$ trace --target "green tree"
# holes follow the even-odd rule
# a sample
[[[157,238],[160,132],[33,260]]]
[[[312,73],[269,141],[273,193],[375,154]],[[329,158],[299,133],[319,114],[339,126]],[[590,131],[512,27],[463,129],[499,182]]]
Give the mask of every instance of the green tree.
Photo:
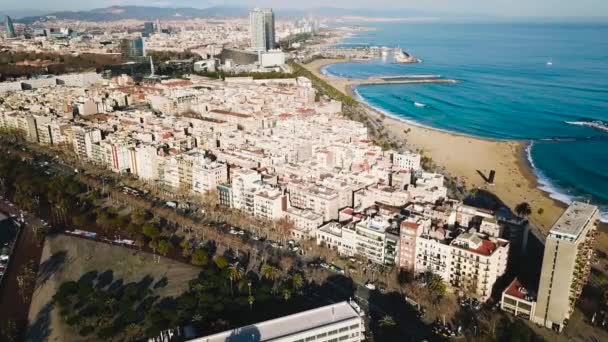
[[[199,247],[192,253],[191,262],[194,265],[199,266],[203,266],[207,264],[208,262],[209,257],[204,249]]]
[[[150,222],[149,222],[144,225],[142,229],[142,233],[146,236],[152,239],[155,239],[160,236],[160,231],[158,228],[157,224]]]
[[[225,269],[229,264],[228,260],[223,256],[217,256],[214,260],[217,267],[221,270]]]
[[[291,290],[287,289],[289,288],[284,288],[282,292],[282,296],[285,301],[288,302],[291,297]]]
[[[388,328],[395,327],[396,325],[396,323],[393,317],[387,314],[388,315],[384,315],[379,321],[379,326],[384,328]]]
[[[243,275],[243,271],[242,270],[238,265],[234,264],[235,265],[231,265],[226,269],[226,273],[230,281],[231,294],[232,292],[233,294],[233,282],[242,279]],[[217,258],[216,261],[217,263]]]
[[[278,279],[279,275],[279,271],[276,267],[269,264],[264,264],[261,269],[262,278],[263,277],[270,280],[274,282]]]
[[[296,273],[292,278],[292,286],[295,291],[299,293],[301,293],[301,289],[303,288],[304,283],[302,275],[300,273]]]
[[[182,256],[187,257],[191,256],[192,254],[191,246],[190,242],[186,239],[185,239],[180,242],[180,246],[182,250]]]
[[[163,240],[159,240],[158,245],[158,251],[161,255],[166,256],[169,252],[171,248],[171,245],[169,241],[165,239],[161,239]]]

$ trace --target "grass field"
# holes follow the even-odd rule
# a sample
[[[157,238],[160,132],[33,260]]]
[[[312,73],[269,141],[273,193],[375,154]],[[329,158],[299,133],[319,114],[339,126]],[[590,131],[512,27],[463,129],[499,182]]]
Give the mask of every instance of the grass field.
[[[153,255],[134,250],[85,239],[63,235],[57,235],[47,239],[43,249],[36,287],[30,308],[27,341],[90,341],[92,337],[80,338],[77,332],[61,321],[58,310],[52,303],[52,297],[62,283],[72,280],[76,281],[83,275],[91,271],[103,272],[109,270],[113,271],[114,279],[122,279],[124,283],[133,282],[138,282],[146,276],[152,276],[156,281],[166,276],[169,285],[154,292],[161,297],[176,296],[182,293],[188,287],[188,281],[196,277],[201,269],[193,266],[176,262],[167,258],[153,259]]]

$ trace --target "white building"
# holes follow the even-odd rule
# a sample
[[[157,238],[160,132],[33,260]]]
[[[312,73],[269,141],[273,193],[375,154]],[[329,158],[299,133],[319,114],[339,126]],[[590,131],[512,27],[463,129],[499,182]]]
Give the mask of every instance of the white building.
[[[403,153],[393,153],[392,156],[393,165],[396,169],[401,170],[407,170],[416,171],[421,169],[421,155],[413,152],[405,152]]]
[[[290,342],[305,341],[326,342],[335,341],[354,342],[363,341],[365,329],[363,318],[364,314],[358,305],[353,302],[342,302],[263,322],[191,340],[198,342],[221,342],[233,340],[246,341],[257,341]]]
[[[192,169],[192,190],[198,193],[204,193],[216,189],[218,185],[228,182],[228,171],[226,163],[213,162],[207,159],[203,159],[194,162]]]
[[[294,226],[292,233],[292,238],[298,240],[303,239],[314,238],[316,229],[320,227],[323,223],[323,216],[312,211],[308,209],[302,209],[291,207],[286,210],[286,216],[293,222]]]
[[[430,272],[437,274],[454,289],[461,291],[470,296],[475,296],[486,301],[491,295],[492,288],[497,279],[505,273],[507,264],[509,249],[508,241],[502,239],[488,238],[474,232],[462,233],[455,238],[451,238],[451,232],[446,231],[442,228],[427,230],[416,238],[416,258],[415,271],[419,273]]]

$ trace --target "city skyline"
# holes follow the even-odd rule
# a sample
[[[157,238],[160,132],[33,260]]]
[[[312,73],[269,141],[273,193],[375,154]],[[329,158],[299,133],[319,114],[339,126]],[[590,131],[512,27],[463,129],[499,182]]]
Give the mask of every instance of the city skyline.
[[[329,7],[355,9],[373,9],[377,10],[396,9],[407,11],[412,11],[413,15],[438,13],[446,16],[455,15],[463,15],[507,17],[601,17],[608,16],[608,3],[600,0],[583,0],[576,2],[564,2],[553,0],[543,0],[532,2],[521,0],[508,1],[504,0],[499,0],[488,3],[475,0],[460,0],[456,6],[453,1],[445,0],[433,0],[422,3],[413,1],[380,0],[373,3],[362,0],[350,1],[338,0],[331,3]],[[6,0],[0,7],[0,12],[18,11],[27,13],[30,9],[33,16],[45,11],[71,11],[88,10],[113,6],[183,7],[204,8],[216,6],[247,7],[271,7],[279,9],[312,9],[329,6],[325,2],[318,0],[307,1],[306,3],[284,2],[276,0],[213,0],[205,1],[183,0],[158,0],[154,1],[132,0],[95,0],[75,6],[70,0],[58,0],[51,3],[38,0]]]

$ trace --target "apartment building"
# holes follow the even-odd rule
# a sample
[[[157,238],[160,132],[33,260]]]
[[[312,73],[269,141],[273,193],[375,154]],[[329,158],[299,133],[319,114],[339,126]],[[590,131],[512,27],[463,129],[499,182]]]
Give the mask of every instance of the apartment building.
[[[212,335],[191,340],[195,342],[220,342],[236,340],[241,341],[250,341],[297,342],[313,341],[318,342],[332,342],[336,341],[353,342],[363,341],[365,337],[364,313],[356,303],[345,301],[275,319],[238,328]]]
[[[91,159],[93,154],[93,144],[99,143],[102,139],[101,132],[99,129],[95,129],[78,125],[72,125],[72,133],[73,139],[72,141],[74,150],[78,157],[84,159]]]
[[[421,155],[413,152],[408,151],[401,153],[392,153],[392,161],[394,168],[398,170],[402,170],[417,171],[421,169]]]
[[[205,193],[216,189],[218,185],[223,184],[228,182],[228,169],[226,164],[213,161],[206,159],[195,161],[192,168],[192,190],[198,193]]]
[[[291,206],[302,209],[309,209],[318,214],[322,215],[325,222],[338,219],[339,203],[339,195],[335,190],[322,186],[314,184],[308,184],[300,182],[287,184],[287,188],[289,193],[289,201]]]
[[[399,233],[399,251],[398,264],[399,268],[412,271],[415,269],[416,259],[416,243],[417,237],[421,235],[423,229],[430,227],[430,220],[425,220],[420,217],[411,217],[401,222]]]
[[[315,231],[316,235],[316,244],[331,249],[336,250],[340,255],[350,257],[357,255],[357,249],[356,230],[353,224],[344,225],[338,222],[329,222]]]
[[[567,323],[590,273],[593,245],[597,232],[597,224],[599,217],[598,207],[590,204],[579,202],[573,202],[551,228],[546,240],[536,308],[534,318],[534,322],[556,331],[561,332]]]
[[[280,219],[284,216],[284,212],[287,208],[287,197],[278,189],[265,184],[255,191],[253,198],[254,204],[254,216],[263,220],[272,221]]]
[[[475,296],[486,301],[491,295],[492,288],[497,279],[505,273],[507,264],[509,249],[509,242],[503,239],[489,238],[483,234],[477,233],[473,230],[467,232],[449,231],[443,228],[436,228],[423,231],[421,235],[416,238],[416,256],[415,271],[419,273],[430,272],[437,274],[454,289],[462,292],[470,296]]]
[[[293,222],[294,227],[291,233],[291,237],[296,240],[306,239],[315,237],[315,232],[323,223],[323,216],[319,214],[315,213],[311,210],[307,209],[302,209],[291,207],[286,210],[285,214],[287,218]]]

